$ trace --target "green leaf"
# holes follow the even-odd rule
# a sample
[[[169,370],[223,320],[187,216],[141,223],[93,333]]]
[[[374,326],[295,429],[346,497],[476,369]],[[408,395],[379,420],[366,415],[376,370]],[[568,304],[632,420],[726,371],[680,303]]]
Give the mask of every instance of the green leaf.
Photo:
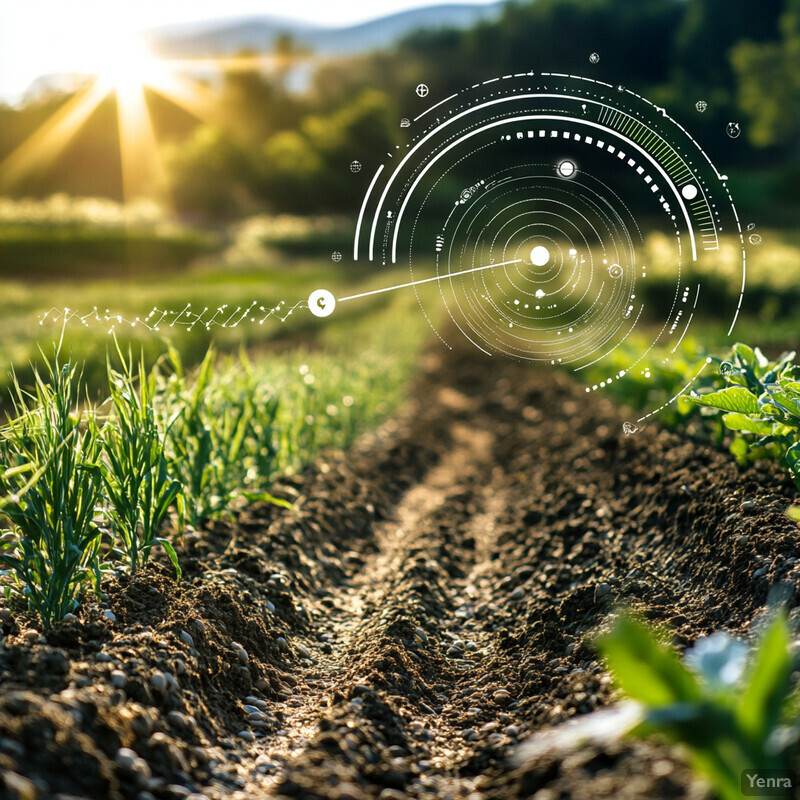
[[[752,433],[760,435],[770,435],[773,431],[773,423],[765,420],[752,418],[744,414],[734,412],[730,412],[721,417],[726,428],[736,431]]]
[[[750,449],[748,444],[743,438],[735,438],[729,448],[731,453],[740,461],[745,459]]]
[[[743,387],[734,386],[703,395],[699,395],[692,398],[698,404],[728,412],[737,412],[745,414],[759,414],[760,409],[757,397],[747,389]]]
[[[756,355],[753,349],[742,343],[735,343],[732,349],[736,356],[737,356],[741,366],[754,366],[756,363]]]
[[[167,539],[160,537],[154,537],[153,542],[161,545],[167,553],[168,556],[176,571],[176,580],[180,580],[182,576],[182,571],[179,564],[177,554],[172,544]]]
[[[239,494],[250,502],[266,502],[289,510],[293,510],[293,505],[288,501],[275,497],[267,492],[252,492],[244,491]]]
[[[645,625],[628,616],[623,616],[617,622],[611,632],[600,638],[598,644],[619,684],[630,697],[649,706],[658,707],[682,703],[698,702],[702,694],[696,678],[680,661],[671,647],[660,644]]]
[[[800,442],[797,442],[788,449],[785,455],[785,459],[790,469],[795,472],[800,471]]]
[[[775,618],[761,638],[747,684],[742,694],[737,710],[737,717],[743,730],[754,742],[763,743],[779,723],[783,706],[790,690],[790,678],[793,666],[789,647],[790,637],[786,616],[782,611]]]

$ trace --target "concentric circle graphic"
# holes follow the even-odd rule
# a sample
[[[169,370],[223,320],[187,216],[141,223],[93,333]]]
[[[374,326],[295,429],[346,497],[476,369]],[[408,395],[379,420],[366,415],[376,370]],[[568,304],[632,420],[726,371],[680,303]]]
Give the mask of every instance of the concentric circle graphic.
[[[408,145],[395,151],[373,176],[359,213],[353,256],[383,265],[406,263],[411,271],[409,286],[434,282],[452,324],[437,332],[444,341],[456,331],[482,352],[531,362],[566,365],[577,373],[608,358],[633,335],[650,343],[623,369],[609,373],[607,381],[622,380],[653,347],[676,349],[699,316],[723,317],[732,331],[745,283],[744,237],[726,182],[699,144],[666,111],[626,88],[576,76],[529,72],[486,81],[434,103],[411,122]],[[741,250],[741,287],[738,303],[726,310],[702,288],[702,260],[717,257],[723,241]],[[438,315],[428,313],[429,293],[417,293],[428,320]],[[670,288],[655,295],[647,289],[658,281]]]

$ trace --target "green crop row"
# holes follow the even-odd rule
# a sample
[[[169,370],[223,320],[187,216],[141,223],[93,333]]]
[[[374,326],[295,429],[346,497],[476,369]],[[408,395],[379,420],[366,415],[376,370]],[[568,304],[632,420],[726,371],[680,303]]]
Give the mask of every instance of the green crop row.
[[[589,381],[599,381],[609,372],[626,371],[625,381],[609,383],[607,391],[635,410],[659,407],[674,397],[659,413],[657,421],[669,428],[684,430],[691,426],[719,444],[727,441],[731,452],[740,463],[766,458],[779,461],[800,489],[800,365],[795,363],[796,352],[786,352],[774,360],[768,359],[760,349],[739,343],[723,356],[711,355],[694,340],[687,339],[675,353],[656,348],[651,351],[646,362],[640,362],[635,370],[628,366],[637,359],[636,342],[618,348],[611,358],[586,375]]]
[[[146,564],[154,548],[163,548],[180,574],[173,541],[187,522],[192,527],[229,512],[237,498],[285,503],[272,497],[269,489],[278,476],[303,470],[322,449],[347,448],[361,432],[377,423],[402,400],[404,385],[424,339],[425,327],[404,324],[402,339],[393,328],[391,308],[381,326],[370,323],[370,337],[355,335],[355,341],[369,341],[366,347],[348,350],[343,343],[312,353],[296,352],[278,359],[251,361],[245,354],[220,360],[211,349],[197,370],[188,371],[173,347],[150,370],[118,347],[107,363],[108,399],[95,407],[87,401],[79,365],[62,357],[58,346],[45,372],[35,372],[33,389],[24,389],[15,380],[13,417],[0,433],[0,518],[4,523],[0,546],[1,586],[7,598],[38,613],[47,628],[73,610],[87,591],[98,592],[105,571],[122,568],[134,571]]]

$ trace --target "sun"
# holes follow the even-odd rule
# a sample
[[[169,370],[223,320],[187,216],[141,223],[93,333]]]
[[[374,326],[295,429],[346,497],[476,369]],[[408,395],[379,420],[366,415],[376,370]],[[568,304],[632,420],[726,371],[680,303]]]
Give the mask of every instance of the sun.
[[[164,70],[158,59],[151,53],[142,36],[134,32],[121,31],[112,37],[106,37],[93,56],[94,65],[92,71],[98,83],[110,91],[125,94],[137,91],[148,85],[157,84]]]

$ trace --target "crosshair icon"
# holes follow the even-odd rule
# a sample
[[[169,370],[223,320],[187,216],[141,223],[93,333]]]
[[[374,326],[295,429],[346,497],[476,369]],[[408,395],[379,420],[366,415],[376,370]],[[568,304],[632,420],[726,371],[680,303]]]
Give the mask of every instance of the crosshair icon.
[[[429,89],[427,85],[420,83],[416,88],[416,94],[420,97],[424,97],[428,95]]]
[[[342,260],[342,256],[341,252],[337,251],[334,251],[331,256],[331,259],[335,262],[339,262]]]
[[[361,170],[362,166],[360,162],[356,160],[353,160],[350,165],[350,169],[352,173],[357,173]]]

